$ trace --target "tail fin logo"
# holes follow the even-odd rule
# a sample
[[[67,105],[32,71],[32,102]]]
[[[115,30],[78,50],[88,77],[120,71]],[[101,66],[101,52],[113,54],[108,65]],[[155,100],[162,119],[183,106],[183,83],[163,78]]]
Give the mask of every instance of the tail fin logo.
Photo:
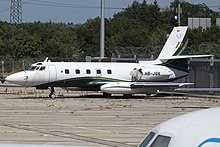
[[[177,38],[181,38],[182,35],[181,34],[179,29],[178,28],[176,36]]]
[[[177,39],[178,38],[181,38],[181,34],[176,34]]]
[[[188,55],[188,30],[187,32],[188,27],[186,26],[184,26],[174,27],[162,50],[158,57],[158,59],[168,58],[173,56],[184,55]]]

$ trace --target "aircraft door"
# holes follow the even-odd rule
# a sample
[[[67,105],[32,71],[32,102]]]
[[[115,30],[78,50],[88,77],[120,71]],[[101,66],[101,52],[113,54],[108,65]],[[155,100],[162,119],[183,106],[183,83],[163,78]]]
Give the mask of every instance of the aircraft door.
[[[53,82],[56,81],[57,77],[57,73],[56,68],[54,65],[50,65],[48,66],[49,70],[49,82]]]

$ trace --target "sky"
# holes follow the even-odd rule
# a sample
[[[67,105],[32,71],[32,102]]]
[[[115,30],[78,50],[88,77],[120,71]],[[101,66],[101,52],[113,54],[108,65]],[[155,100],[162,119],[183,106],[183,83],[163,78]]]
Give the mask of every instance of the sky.
[[[77,24],[86,22],[88,19],[92,19],[100,15],[100,6],[101,0],[45,0],[22,0],[22,22],[32,22],[36,21],[47,22],[51,21],[53,22],[57,22],[72,23]],[[105,0],[105,6],[106,8],[105,13],[105,17],[108,18],[113,17],[114,14],[117,13],[132,4],[134,0]],[[0,21],[9,21],[10,17],[10,4],[11,0],[0,0]],[[188,2],[195,4],[204,3],[212,9],[220,11],[219,6],[220,8],[220,0],[188,0]],[[171,0],[157,0],[160,7],[169,7]],[[153,3],[154,0],[147,0],[147,4]],[[144,0],[136,0],[141,2]]]

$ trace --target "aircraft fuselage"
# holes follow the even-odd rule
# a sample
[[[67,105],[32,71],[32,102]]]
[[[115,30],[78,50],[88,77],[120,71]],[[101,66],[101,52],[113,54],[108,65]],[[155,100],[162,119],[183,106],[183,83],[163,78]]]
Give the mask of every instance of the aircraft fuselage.
[[[142,69],[141,77],[136,80],[141,81],[157,82],[166,81],[171,81],[180,77],[186,76],[189,73],[185,72],[175,72],[174,70],[167,67],[166,66],[149,64],[148,61],[141,63],[125,63],[87,62],[41,62],[33,64],[28,70],[16,73],[11,75],[6,78],[6,81],[17,84],[27,87],[36,87],[42,89],[50,87],[76,87],[94,90],[95,89],[99,90],[100,86],[106,83],[113,82],[131,82],[132,80],[131,71],[136,68],[137,70]]]

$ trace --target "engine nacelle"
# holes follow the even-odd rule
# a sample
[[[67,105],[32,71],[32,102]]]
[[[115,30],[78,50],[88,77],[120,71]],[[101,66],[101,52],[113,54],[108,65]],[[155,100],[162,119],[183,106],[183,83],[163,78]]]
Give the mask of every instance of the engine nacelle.
[[[134,87],[130,86],[134,83],[130,82],[110,82],[112,83],[105,84],[101,86],[101,91],[106,93],[115,94],[155,94],[157,93],[157,89],[155,88],[138,87]]]

